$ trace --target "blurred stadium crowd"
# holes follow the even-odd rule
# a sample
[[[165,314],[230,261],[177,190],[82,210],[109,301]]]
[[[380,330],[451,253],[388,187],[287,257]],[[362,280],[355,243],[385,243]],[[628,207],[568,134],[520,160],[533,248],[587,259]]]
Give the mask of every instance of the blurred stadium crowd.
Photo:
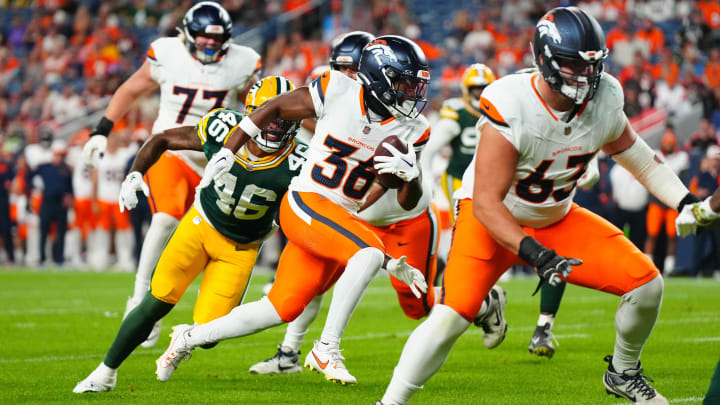
[[[116,195],[138,145],[148,137],[157,109],[158,95],[150,95],[135,105],[126,118],[114,126],[103,165],[92,171],[81,166],[78,153],[116,88],[142,64],[147,47],[156,37],[172,35],[193,1],[145,0],[40,0],[2,2],[0,38],[0,237],[3,241],[0,263],[35,267],[44,265],[103,270],[112,267],[132,272],[150,212],[147,207],[120,214]],[[513,0],[497,1],[447,0],[440,3],[433,0],[230,0],[221,2],[233,19],[234,41],[257,49],[262,55],[263,75],[282,75],[301,86],[315,67],[327,64],[331,40],[344,32],[361,29],[378,35],[399,34],[417,41],[431,62],[432,75],[429,107],[424,112],[433,123],[443,100],[460,94],[462,72],[473,62],[485,63],[498,77],[533,65],[529,47],[537,19],[553,6],[577,5],[596,17],[604,27],[610,54],[605,68],[620,80],[625,90],[625,111],[637,131],[675,168],[700,199],[712,193],[718,185],[720,166],[719,128],[720,124],[720,0],[696,1],[651,0],[559,1]],[[591,190],[579,192],[576,200],[624,228],[633,242],[655,258],[657,266],[677,275],[710,274],[720,268],[720,233],[713,231],[675,241],[673,213],[652,200],[639,184],[608,159],[600,157],[601,179]],[[437,175],[443,170],[441,157],[432,171]],[[437,203],[447,211],[447,204],[441,196]],[[677,251],[675,259],[665,259]]]

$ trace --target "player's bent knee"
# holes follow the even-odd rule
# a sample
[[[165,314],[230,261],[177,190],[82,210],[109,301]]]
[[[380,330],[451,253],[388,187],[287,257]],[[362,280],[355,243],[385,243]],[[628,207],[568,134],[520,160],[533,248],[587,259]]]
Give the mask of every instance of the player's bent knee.
[[[465,316],[459,313],[454,309],[446,305],[440,304],[436,304],[433,309],[431,314],[425,322],[430,324],[433,329],[431,330],[438,332],[435,337],[435,339],[442,343],[453,340],[460,336],[467,328],[471,322],[467,320]]]
[[[279,298],[273,297],[270,301],[282,321],[288,323],[296,319],[303,311],[307,303],[303,297],[295,295],[290,295]]]
[[[158,300],[169,304],[176,305],[181,297],[180,293],[179,295],[171,285],[157,285],[153,284],[151,287],[151,292],[152,296]]]
[[[632,302],[641,307],[655,308],[661,304],[664,288],[664,282],[662,276],[658,274],[656,277],[642,285],[634,289],[629,293],[631,302]]]

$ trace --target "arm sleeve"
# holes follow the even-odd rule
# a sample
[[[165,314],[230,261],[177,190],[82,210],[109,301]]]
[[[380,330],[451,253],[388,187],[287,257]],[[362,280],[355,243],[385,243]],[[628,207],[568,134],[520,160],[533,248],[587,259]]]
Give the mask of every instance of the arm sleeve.
[[[629,171],[646,189],[667,206],[677,209],[680,203],[689,192],[685,186],[669,166],[661,162],[655,155],[651,148],[639,136],[632,145],[627,149],[619,153],[612,156],[615,161]]]

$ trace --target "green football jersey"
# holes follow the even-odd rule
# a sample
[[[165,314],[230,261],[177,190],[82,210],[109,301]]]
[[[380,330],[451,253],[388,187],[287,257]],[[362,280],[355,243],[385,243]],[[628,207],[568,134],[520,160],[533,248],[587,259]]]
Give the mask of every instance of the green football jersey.
[[[298,174],[305,160],[306,145],[293,141],[280,151],[255,161],[250,160],[243,156],[242,148],[235,156],[235,161],[230,170],[220,182],[213,181],[209,186],[201,190],[199,197],[201,207],[213,227],[223,235],[239,243],[249,243],[263,240],[273,229],[273,221],[277,214],[283,197],[287,190],[292,178]],[[232,129],[238,125],[243,116],[240,112],[224,108],[220,108],[210,112],[197,124],[196,128],[206,156],[209,159],[222,148]]]
[[[456,178],[462,178],[464,172],[466,168],[470,163],[472,159],[478,142],[478,138],[475,126],[479,118],[479,113],[467,107],[461,98],[452,98],[444,102],[440,111],[440,117],[456,121],[459,126],[459,132],[457,136],[453,138],[450,144],[452,151],[446,172],[450,175]]]

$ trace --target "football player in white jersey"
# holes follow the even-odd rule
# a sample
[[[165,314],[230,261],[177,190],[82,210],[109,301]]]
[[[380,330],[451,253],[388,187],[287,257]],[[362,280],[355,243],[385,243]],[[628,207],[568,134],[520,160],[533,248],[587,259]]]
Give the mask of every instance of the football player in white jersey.
[[[258,79],[257,74],[261,66],[260,56],[250,48],[231,43],[232,20],[226,10],[216,3],[205,1],[195,5],[185,14],[179,37],[163,37],[152,42],[145,62],[114,94],[104,115],[83,150],[85,163],[92,166],[104,153],[108,135],[112,128],[128,111],[134,101],[145,94],[160,88],[160,109],[151,131],[156,135],[167,129],[195,124],[210,110],[224,106],[235,107],[237,100],[243,100],[248,88]],[[133,296],[128,299],[125,315],[137,305],[148,291],[153,270],[166,241],[192,203],[195,188],[199,182],[206,159],[199,151],[172,151],[164,154],[144,177],[149,186],[149,203],[153,213],[151,224],[145,237],[138,265]],[[158,323],[143,347],[152,347],[159,337],[160,326]]]
[[[160,380],[168,380],[183,359],[187,359],[194,347],[234,337],[245,336],[297,318],[316,296],[325,292],[345,273],[344,282],[366,286],[382,267],[407,285],[417,298],[427,289],[423,274],[406,263],[406,257],[396,259],[388,256],[383,242],[366,223],[353,214],[363,205],[375,179],[375,173],[391,173],[402,180],[398,203],[407,210],[415,208],[421,196],[421,182],[416,153],[420,151],[429,137],[429,125],[420,112],[426,101],[425,96],[429,79],[428,65],[422,50],[412,41],[396,36],[382,36],[365,46],[361,56],[358,82],[337,71],[331,70],[323,74],[308,87],[303,87],[272,100],[243,119],[222,150],[208,162],[201,186],[224,174],[230,166],[235,150],[259,134],[258,128],[276,118],[296,120],[317,117],[317,127],[309,149],[307,162],[298,176],[294,178],[280,208],[280,224],[289,240],[281,255],[275,283],[267,296],[258,301],[237,307],[228,315],[200,326],[181,325],[175,328],[170,345],[158,363],[157,373]],[[354,289],[355,297],[333,295],[328,319],[335,318],[334,325],[346,325],[365,289]],[[321,336],[321,341],[329,343],[321,350],[314,350],[319,362],[330,368],[343,360],[338,349],[342,329]],[[374,156],[376,147],[391,134],[413,146],[405,154],[389,146],[392,156]]]
[[[407,256],[407,262],[422,272],[428,285],[433,286],[437,272],[436,259],[439,227],[437,209],[431,208],[432,182],[430,175],[422,178],[422,196],[414,208],[407,210],[399,205],[397,191],[376,184],[370,192],[367,200],[356,215],[368,224],[383,242],[389,255],[394,257]],[[302,371],[299,360],[300,348],[309,327],[320,311],[323,295],[317,295],[296,320],[289,323],[283,340],[274,356],[250,367],[250,373],[257,374],[296,373]],[[330,61],[333,70],[341,71],[351,78],[356,78],[362,49],[375,38],[371,34],[356,31],[345,35],[333,44]],[[491,306],[484,306],[475,322],[485,330],[484,342],[490,347],[495,347],[503,340],[506,327],[502,313],[504,305],[504,291],[499,286],[488,301]],[[438,297],[431,288],[419,298],[414,295],[407,285],[392,277],[390,282],[397,291],[399,303],[407,316],[413,319],[419,319],[427,315]],[[341,358],[336,356],[333,367],[323,365],[316,360],[323,355],[315,353],[328,343],[321,340],[315,342],[313,350],[307,354],[304,365],[321,373],[329,380],[345,384],[355,384],[357,379],[348,371]],[[352,273],[344,273],[336,283],[334,293],[341,297],[354,297],[358,295],[353,289],[365,290],[366,286],[352,281]],[[334,331],[343,331],[346,325],[335,325],[337,317],[328,318],[323,331],[324,335],[332,335]],[[488,322],[490,313],[499,313],[502,322],[496,326]],[[349,317],[339,317],[346,321]]]
[[[601,149],[629,171],[666,205],[680,209],[689,202],[697,201],[668,166],[660,162],[648,146],[633,130],[623,112],[623,92],[617,80],[603,72],[603,60],[608,54],[603,32],[597,21],[577,7],[552,9],[538,22],[533,43],[534,60],[539,72],[510,75],[498,80],[486,88],[480,104],[483,115],[477,126],[481,136],[474,160],[464,174],[462,187],[456,195],[460,200],[454,239],[444,277],[443,298],[430,315],[409,337],[380,404],[405,404],[442,365],[454,343],[470,324],[483,298],[503,272],[513,264],[526,263],[534,267],[543,282],[556,284],[561,280],[617,295],[622,298],[615,319],[617,333],[614,353],[605,357],[608,364],[603,380],[607,393],[642,404],[668,404],[667,400],[650,385],[644,376],[639,357],[658,316],[663,292],[663,280],[651,260],[632,244],[621,231],[600,217],[572,202],[577,180],[592,157]]]

